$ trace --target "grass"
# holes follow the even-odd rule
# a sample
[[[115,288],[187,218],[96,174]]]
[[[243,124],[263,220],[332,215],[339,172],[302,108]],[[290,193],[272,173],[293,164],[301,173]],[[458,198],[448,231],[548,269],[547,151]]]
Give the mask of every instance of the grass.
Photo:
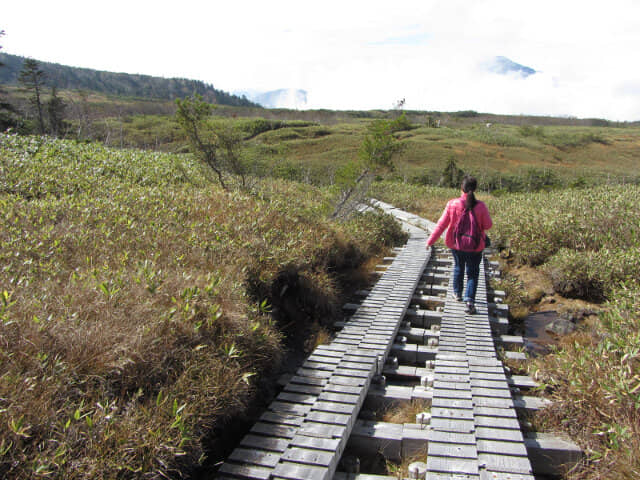
[[[403,236],[388,218],[367,213],[341,225],[327,221],[330,193],[307,185],[272,180],[261,182],[252,193],[225,192],[205,181],[189,157],[133,150],[112,150],[99,145],[2,134],[0,138],[0,384],[0,472],[4,478],[125,478],[190,476],[219,453],[207,447],[230,419],[243,418],[260,382],[276,371],[288,337],[296,337],[310,325],[335,320],[341,306],[340,272],[356,268],[370,256],[382,254]]]

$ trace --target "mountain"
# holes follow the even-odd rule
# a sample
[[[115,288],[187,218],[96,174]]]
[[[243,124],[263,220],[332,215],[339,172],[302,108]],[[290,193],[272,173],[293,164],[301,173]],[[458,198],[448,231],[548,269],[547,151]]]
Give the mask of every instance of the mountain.
[[[518,74],[524,78],[525,78],[538,72],[530,67],[519,64],[503,56],[496,56],[486,64],[486,67],[490,72],[503,75],[514,73]]]
[[[178,78],[164,78],[145,75],[107,72],[84,68],[80,68],[39,61],[40,69],[45,72],[45,83],[58,89],[87,90],[113,95],[132,97],[171,100],[197,94],[201,95],[206,100],[212,103],[237,106],[258,106],[246,98],[227,93],[201,81]],[[0,84],[13,85],[18,84],[18,76],[24,61],[24,57],[0,53],[0,62],[5,64],[0,69]]]
[[[266,108],[275,108],[304,109],[307,105],[307,91],[298,89],[279,89],[265,92],[253,90],[239,91],[233,92],[237,95],[245,97],[254,102]]]

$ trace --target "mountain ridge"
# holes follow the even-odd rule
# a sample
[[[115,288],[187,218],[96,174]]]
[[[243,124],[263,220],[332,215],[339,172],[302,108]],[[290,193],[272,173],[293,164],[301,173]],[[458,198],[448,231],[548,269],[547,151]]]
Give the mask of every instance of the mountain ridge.
[[[201,95],[208,102],[224,105],[258,107],[259,105],[247,99],[215,88],[211,85],[199,80],[194,80],[182,78],[167,78],[141,74],[118,73],[65,65],[37,60],[41,70],[45,72],[45,84],[59,89],[80,90],[89,90],[114,95],[169,100],[186,97],[195,94]],[[18,76],[22,67],[25,57],[0,52],[0,63],[5,64],[0,70],[0,84],[9,85],[18,85]]]

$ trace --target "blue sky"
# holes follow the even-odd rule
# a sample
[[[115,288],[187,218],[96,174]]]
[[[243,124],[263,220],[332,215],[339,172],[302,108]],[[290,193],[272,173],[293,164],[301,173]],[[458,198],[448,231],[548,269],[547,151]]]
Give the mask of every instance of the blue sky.
[[[200,79],[225,90],[299,88],[308,91],[308,108],[362,109],[391,108],[400,98],[406,98],[406,108],[450,111],[472,109],[482,112],[607,118],[613,120],[640,120],[640,62],[636,61],[640,43],[640,2],[634,0],[584,1],[451,0],[443,1],[338,1],[308,2],[290,1],[134,1],[112,0],[108,2],[22,0],[3,4],[0,26],[7,33],[2,39],[3,51],[48,61],[105,70]],[[537,71],[526,77],[514,72],[501,74],[486,67],[499,55]]]

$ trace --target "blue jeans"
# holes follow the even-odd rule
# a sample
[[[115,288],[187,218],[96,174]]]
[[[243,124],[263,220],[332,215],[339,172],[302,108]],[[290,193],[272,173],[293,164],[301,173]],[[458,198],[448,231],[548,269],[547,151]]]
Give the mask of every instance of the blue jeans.
[[[454,292],[456,296],[462,296],[465,269],[467,276],[467,285],[463,301],[475,303],[475,299],[479,274],[479,267],[482,256],[482,252],[467,252],[451,249],[454,260],[453,281]]]

